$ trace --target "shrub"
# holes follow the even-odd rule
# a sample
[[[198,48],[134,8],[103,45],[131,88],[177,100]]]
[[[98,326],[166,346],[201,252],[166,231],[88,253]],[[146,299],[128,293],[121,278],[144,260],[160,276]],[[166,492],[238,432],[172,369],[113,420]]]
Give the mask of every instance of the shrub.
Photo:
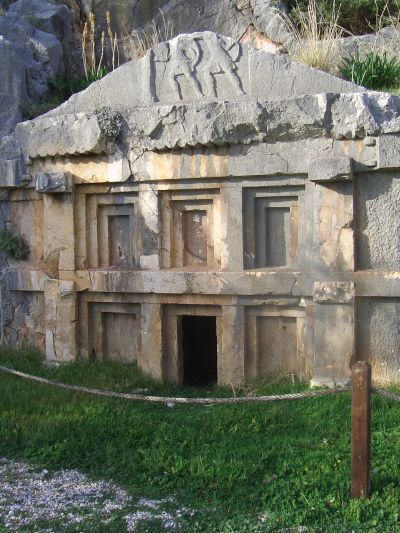
[[[353,55],[344,59],[339,71],[343,77],[353,82],[371,89],[378,90],[390,87],[395,87],[400,85],[400,61],[395,57],[388,58],[386,51],[382,53],[376,52],[370,52],[363,59],[358,55]]]
[[[18,261],[22,261],[28,258],[30,253],[29,247],[22,238],[22,237],[14,235],[13,233],[8,230],[2,230],[0,233],[0,250],[3,251],[6,256],[14,259]]]
[[[387,25],[392,23],[393,17],[398,17],[400,5],[400,0],[343,0],[340,4],[340,12],[337,21],[338,25],[351,34],[359,35],[373,32],[380,19]],[[302,13],[306,12],[311,0],[289,0],[289,6],[291,9],[291,16],[293,21],[298,25]],[[327,19],[332,18],[334,7],[332,0],[318,0],[318,8],[323,17]]]

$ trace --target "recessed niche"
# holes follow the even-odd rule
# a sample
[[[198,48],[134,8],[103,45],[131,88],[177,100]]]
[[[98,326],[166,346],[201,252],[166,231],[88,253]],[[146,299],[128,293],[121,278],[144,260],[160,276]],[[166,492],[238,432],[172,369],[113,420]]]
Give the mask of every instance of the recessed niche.
[[[246,269],[282,267],[289,266],[293,264],[297,252],[298,232],[298,196],[285,194],[281,192],[279,196],[272,190],[264,189],[245,189],[244,236],[244,264]]]
[[[78,247],[76,257],[77,268],[98,268],[137,269],[139,264],[139,250],[140,236],[136,211],[137,194],[133,193],[123,194],[79,194],[85,201],[79,200],[79,208],[84,210],[85,216],[80,215],[77,220],[77,231],[79,235]]]
[[[219,198],[215,191],[204,191],[194,194],[190,191],[183,192],[167,192],[163,194],[162,203],[162,268],[184,268],[203,269],[216,268],[220,263],[220,254],[216,236],[217,226],[215,216],[216,207],[219,203]]]
[[[305,318],[303,310],[293,309],[285,309],[266,307],[247,307],[246,312],[246,341],[245,370],[246,378],[256,378],[289,374],[303,375],[306,373],[305,346]]]
[[[108,301],[90,301],[90,294],[81,300],[80,307],[80,334],[81,350],[87,357],[97,360],[108,360],[126,362],[137,361],[139,352],[141,329],[141,316],[139,304],[123,303],[115,303]]]

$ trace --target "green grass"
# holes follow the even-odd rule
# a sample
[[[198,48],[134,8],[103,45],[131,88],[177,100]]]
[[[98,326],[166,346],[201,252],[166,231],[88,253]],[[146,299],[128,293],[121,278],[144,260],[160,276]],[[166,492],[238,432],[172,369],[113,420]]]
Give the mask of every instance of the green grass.
[[[388,57],[386,52],[382,53],[374,52],[369,52],[363,59],[356,55],[345,57],[339,69],[345,79],[374,90],[380,90],[386,87],[398,87],[400,84],[400,63],[396,57]]]
[[[279,532],[305,525],[308,532],[400,532],[400,405],[378,397],[373,399],[372,470],[372,499],[364,501],[350,501],[350,395],[345,394],[293,402],[220,406],[167,406],[105,399],[78,394],[24,381],[19,378],[0,374],[0,456],[27,461],[49,469],[70,468],[78,469],[96,478],[106,478],[118,482],[135,496],[161,498],[174,495],[179,505],[194,509],[197,513],[182,526],[185,533],[199,532],[222,533]],[[178,393],[173,385],[161,386],[152,382],[131,365],[79,362],[55,368],[43,368],[34,352],[22,350],[13,354],[0,354],[0,360],[14,367],[68,382],[126,391],[145,388],[150,393]],[[257,386],[260,393],[293,391],[305,388],[300,384],[275,384]],[[179,390],[179,394],[228,394],[226,389],[211,391]]]

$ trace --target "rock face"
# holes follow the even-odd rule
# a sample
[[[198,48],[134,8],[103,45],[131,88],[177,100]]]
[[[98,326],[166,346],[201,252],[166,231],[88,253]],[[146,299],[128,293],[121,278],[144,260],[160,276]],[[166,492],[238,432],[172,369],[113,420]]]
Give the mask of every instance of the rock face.
[[[210,30],[230,37],[237,41],[247,34],[247,42],[251,42],[257,35],[278,44],[284,43],[289,37],[288,31],[278,15],[280,11],[286,10],[286,2],[282,0],[221,0],[217,1],[201,0],[118,0],[82,0],[84,10],[88,13],[92,8],[98,20],[105,20],[106,11],[110,10],[114,22],[115,30],[119,34],[123,34],[133,30],[152,33],[152,25],[155,23],[163,35],[166,26],[168,26],[168,36],[172,37],[182,33],[189,33]],[[255,30],[255,34],[250,30]]]
[[[9,11],[0,18],[0,138],[13,130],[15,126],[22,118],[21,110],[24,103],[42,97],[48,90],[47,80],[58,75],[63,75],[69,64],[69,59],[74,39],[71,14],[65,6],[56,6],[45,0],[20,0],[10,6]]]
[[[350,366],[358,357],[372,360],[375,380],[399,381],[399,330],[393,326],[393,315],[400,307],[399,191],[400,145],[400,98],[382,93],[367,92],[357,86],[210,32],[180,36],[149,51],[143,59],[125,65],[45,116],[20,125],[0,146],[0,185],[10,200],[3,212],[7,228],[24,237],[32,253],[22,264],[9,259],[2,280],[3,336],[11,341],[27,338],[44,347],[48,361],[68,361],[80,356],[136,362],[142,369],[157,378],[181,383],[234,382],[295,372],[319,385],[349,381]]]

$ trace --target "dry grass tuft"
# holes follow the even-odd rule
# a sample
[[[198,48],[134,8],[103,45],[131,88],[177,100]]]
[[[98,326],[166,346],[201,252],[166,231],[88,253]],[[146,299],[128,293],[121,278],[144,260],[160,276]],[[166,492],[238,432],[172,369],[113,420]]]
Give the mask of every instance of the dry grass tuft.
[[[290,48],[289,55],[292,59],[313,67],[332,73],[336,73],[340,59],[338,44],[338,39],[343,36],[344,30],[338,23],[340,11],[340,5],[336,6],[335,0],[333,0],[332,13],[330,20],[325,18],[318,7],[317,0],[310,0],[306,11],[299,12],[297,25],[285,14],[281,15],[284,22],[288,29],[293,35],[294,43]]]
[[[96,20],[93,12],[89,12],[88,19],[85,23],[82,35],[82,58],[86,79],[94,81],[104,76],[108,71],[113,70],[120,65],[120,61],[117,34],[112,32],[112,25],[111,14],[107,10],[106,17],[106,31],[102,30],[100,33],[100,39],[98,43],[98,32],[96,26]],[[107,56],[106,51],[107,47],[106,42],[106,33],[108,38],[108,46],[112,59],[107,61]],[[97,59],[96,51],[101,55]]]
[[[127,61],[134,59],[138,59],[144,56],[148,50],[160,43],[167,41],[173,37],[173,26],[169,21],[167,22],[162,11],[160,11],[162,24],[158,25],[154,20],[147,31],[142,30],[129,32],[127,30],[122,38],[122,44],[125,57]]]

